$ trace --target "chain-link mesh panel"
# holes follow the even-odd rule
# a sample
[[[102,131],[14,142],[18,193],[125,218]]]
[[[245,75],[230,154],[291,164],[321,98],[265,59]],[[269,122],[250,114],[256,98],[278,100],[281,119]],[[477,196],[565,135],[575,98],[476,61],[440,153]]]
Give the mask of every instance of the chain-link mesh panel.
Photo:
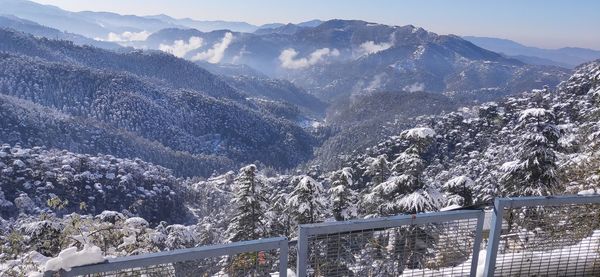
[[[502,227],[496,259],[495,276],[600,276],[600,204],[579,204],[577,205],[543,206],[512,208],[504,209]]]
[[[308,275],[313,276],[469,276],[477,226],[477,218],[470,218],[453,221],[379,229],[370,229],[351,232],[345,232],[322,235],[308,236]]]

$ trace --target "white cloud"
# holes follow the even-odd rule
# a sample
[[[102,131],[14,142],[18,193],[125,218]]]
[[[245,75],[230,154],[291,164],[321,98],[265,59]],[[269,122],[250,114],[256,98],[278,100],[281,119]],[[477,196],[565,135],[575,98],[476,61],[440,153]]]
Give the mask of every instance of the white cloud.
[[[384,42],[379,44],[377,44],[373,41],[366,41],[359,46],[359,56],[371,54],[376,53],[390,48],[394,45],[393,44],[388,42]]]
[[[232,63],[238,63],[240,59],[241,59],[247,54],[251,53],[251,52],[246,50],[246,45],[244,45],[237,55],[235,55],[232,59]]]
[[[291,48],[289,48],[282,51],[279,57],[279,59],[283,68],[292,69],[299,69],[308,67],[316,64],[323,61],[326,57],[335,57],[340,55],[340,52],[336,49],[331,50],[328,48],[324,48],[318,49],[313,52],[307,57],[296,59],[296,58],[299,53],[295,50]]]
[[[151,33],[146,31],[136,32],[131,32],[127,31],[120,34],[115,33],[111,32],[108,35],[106,41],[115,42],[121,42],[140,41],[145,41]]]
[[[202,38],[193,36],[188,39],[188,42],[181,40],[176,40],[172,45],[160,44],[159,47],[160,50],[165,52],[170,53],[178,57],[182,58],[188,53],[199,48],[204,44]]]
[[[192,61],[197,61],[201,60],[206,61],[210,63],[219,63],[224,56],[225,51],[229,46],[233,39],[233,34],[229,32],[224,35],[224,36],[221,42],[214,44],[212,48],[202,52],[198,53],[192,57]]]
[[[379,90],[381,86],[383,83],[383,78],[387,76],[386,75],[385,73],[381,73],[376,75],[375,75],[373,79],[365,89],[367,91],[374,91]]]
[[[406,86],[404,87],[404,91],[409,92],[415,92],[424,91],[425,89],[425,85],[422,83],[415,83],[409,86]]]

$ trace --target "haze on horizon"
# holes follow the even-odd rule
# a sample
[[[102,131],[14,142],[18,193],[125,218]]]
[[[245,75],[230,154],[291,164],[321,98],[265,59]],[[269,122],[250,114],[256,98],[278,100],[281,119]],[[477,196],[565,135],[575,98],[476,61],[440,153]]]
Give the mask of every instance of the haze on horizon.
[[[363,1],[355,0],[293,0],[288,1],[272,0],[227,0],[223,1],[187,0],[105,0],[101,1],[87,0],[33,0],[39,3],[53,5],[71,11],[107,11],[123,14],[146,15],[165,14],[178,18],[187,17],[200,20],[213,20],[242,21],[257,25],[269,23],[295,23],[315,19],[355,19],[392,25],[415,25],[440,34],[454,34],[464,36],[478,36],[504,38],[513,40],[526,45],[544,48],[582,47],[600,50],[600,33],[595,30],[600,24],[600,17],[596,15],[600,7],[600,1],[588,0],[571,1],[565,0],[535,0],[525,1],[515,0],[497,1],[485,0],[481,1],[459,0],[450,1],[438,0],[419,1],[415,0],[404,1],[384,0]]]

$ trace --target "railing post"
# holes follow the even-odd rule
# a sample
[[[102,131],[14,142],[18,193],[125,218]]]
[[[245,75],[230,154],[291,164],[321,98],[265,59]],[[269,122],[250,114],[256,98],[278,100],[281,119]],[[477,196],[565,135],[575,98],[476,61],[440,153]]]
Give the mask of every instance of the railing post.
[[[280,251],[279,256],[280,254],[279,261],[279,276],[281,277],[285,277],[287,276],[288,264],[288,256],[289,248],[288,241],[287,239],[282,241],[281,240],[279,247]]]
[[[297,248],[298,255],[297,258],[297,277],[307,277],[307,271],[308,265],[307,261],[308,257],[308,242],[307,229],[299,225],[299,232]]]
[[[481,248],[481,244],[483,235],[483,224],[485,220],[485,214],[484,210],[481,210],[481,213],[478,215],[477,220],[476,233],[475,238],[473,244],[473,249],[471,269],[470,276],[477,276],[477,272],[479,260],[479,253]]]
[[[491,223],[491,227],[488,244],[487,250],[486,261],[484,269],[484,276],[493,276],[495,271],[497,254],[499,246],[500,238],[502,230],[503,213],[505,206],[506,201],[511,201],[509,200],[496,198],[494,205],[494,211]]]

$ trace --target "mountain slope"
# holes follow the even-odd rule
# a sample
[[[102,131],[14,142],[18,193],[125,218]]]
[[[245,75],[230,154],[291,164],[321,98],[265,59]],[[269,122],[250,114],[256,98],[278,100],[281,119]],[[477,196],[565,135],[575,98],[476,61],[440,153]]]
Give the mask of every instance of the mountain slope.
[[[545,49],[534,47],[526,46],[507,39],[503,39],[484,37],[480,37],[466,36],[465,39],[472,42],[480,47],[511,56],[517,56],[534,57],[551,61],[554,63],[545,63],[541,60],[537,60],[537,64],[547,64],[563,66],[569,68],[573,68],[583,63],[591,61],[600,58],[600,51],[591,49],[575,48],[569,47],[557,49]],[[527,61],[527,57],[523,60]],[[532,61],[530,57],[528,61]]]
[[[158,85],[154,82],[131,74],[86,68],[65,63],[47,62],[39,59],[3,54],[0,58],[0,93],[28,100],[68,115],[108,125],[105,129],[117,129],[133,134],[134,141],[138,138],[157,142],[173,150],[189,154],[218,155],[240,162],[258,161],[278,167],[291,167],[311,156],[312,138],[303,130],[290,121],[275,118],[271,115],[227,99],[217,99],[193,90],[172,88]],[[65,146],[56,140],[46,141],[28,135],[17,124],[3,133],[9,136],[1,140],[18,142],[10,137],[39,141],[50,147]],[[87,144],[86,138],[93,137],[94,129],[83,125],[69,128],[77,144]],[[123,152],[122,146],[110,146],[107,150],[116,150],[108,153],[128,157],[134,157],[135,152]],[[94,149],[93,144],[86,146],[87,151],[102,151],[101,147]],[[194,174],[206,174],[208,170],[204,169]],[[212,168],[220,168],[218,162]],[[176,164],[173,168],[182,169]]]
[[[110,32],[117,36],[126,35],[125,32],[136,33],[149,32],[153,32],[161,29],[173,27],[185,27],[181,25],[176,25],[156,19],[130,15],[120,15],[115,13],[101,12],[70,12],[51,5],[44,5],[25,0],[1,0],[2,14],[10,14],[28,20],[36,22],[42,25],[76,34],[83,35],[89,38],[111,39]]]
[[[215,97],[242,100],[243,96],[214,75],[192,63],[158,51],[148,52],[137,50],[120,53],[102,49],[84,46],[77,46],[70,42],[35,38],[28,35],[0,28],[0,51],[3,51],[41,58],[52,61],[75,63],[79,65],[102,70],[123,71],[154,79],[160,82],[165,82],[173,87],[193,89]]]
[[[68,149],[73,152],[86,154],[109,153],[118,157],[140,158],[145,161],[171,169],[178,176],[208,176],[215,172],[223,172],[234,167],[236,163],[225,157],[217,155],[191,154],[187,152],[173,150],[156,141],[146,139],[133,132],[113,127],[98,120],[71,115],[37,104],[33,102],[4,94],[0,94],[0,141],[13,145],[19,144],[23,147],[32,148],[38,146],[44,146],[60,149]]]
[[[345,102],[339,102],[331,107],[327,119],[328,127],[332,133],[315,152],[315,160],[314,164],[318,164],[322,169],[327,170],[340,167],[345,157],[355,153],[360,153],[385,138],[391,136],[415,125],[414,117],[433,115],[456,110],[460,104],[440,94],[421,92],[409,92],[389,91],[387,92],[375,92],[357,96]]]
[[[25,0],[0,0],[0,6],[2,6],[2,14],[9,14],[53,28],[85,36],[89,38],[97,38],[122,43],[127,43],[131,41],[142,40],[149,34],[165,28],[193,28],[205,31],[210,31],[226,29],[244,32],[254,32],[258,27],[244,22],[212,21],[195,20],[190,18],[176,19],[165,15],[147,16],[125,15],[108,12],[94,12],[90,11],[74,12],[67,11],[51,5],[44,5]]]
[[[310,94],[288,81],[284,80],[245,76],[244,75],[231,77],[225,79],[231,86],[251,96],[269,100],[279,101],[289,103],[300,107],[314,114],[322,114],[327,106],[326,104],[314,96]]]

